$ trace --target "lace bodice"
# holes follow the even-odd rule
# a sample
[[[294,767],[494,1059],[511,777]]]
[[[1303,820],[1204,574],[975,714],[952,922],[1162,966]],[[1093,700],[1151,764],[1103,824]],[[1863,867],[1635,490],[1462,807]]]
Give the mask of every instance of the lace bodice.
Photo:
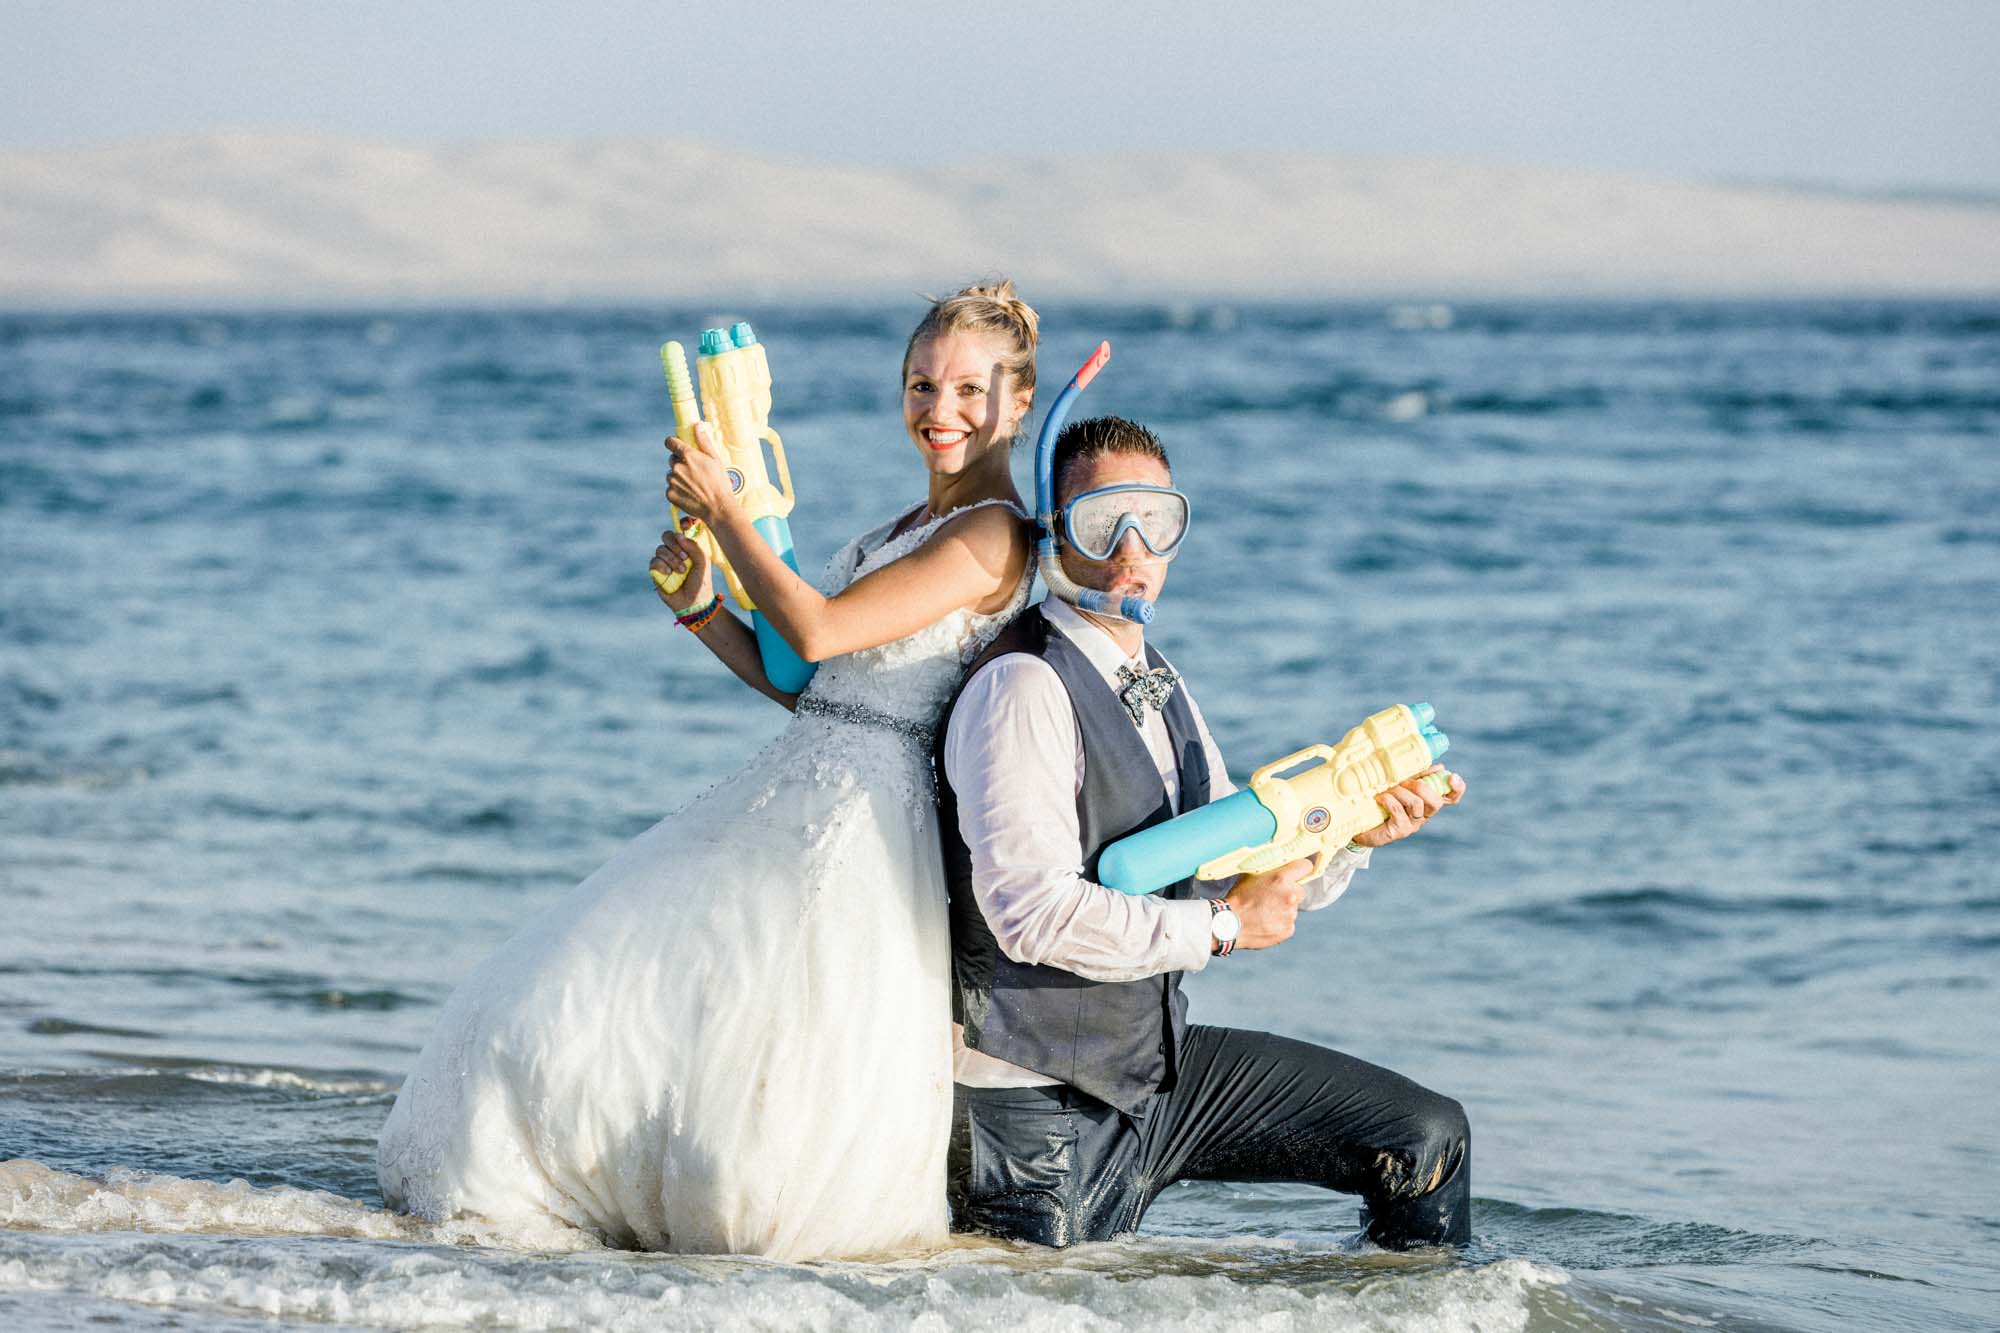
[[[823,661],[805,693],[826,704],[862,709],[926,729],[934,725],[968,665],[1026,604],[1033,581],[1033,566],[1029,566],[1005,609],[985,616],[962,608],[904,638]],[[823,595],[834,596],[861,576],[905,556],[923,544],[950,515],[936,517],[893,537],[887,537],[906,512],[849,542],[830,561],[818,585]],[[1020,513],[1009,501],[989,500],[981,504],[1004,504]]]

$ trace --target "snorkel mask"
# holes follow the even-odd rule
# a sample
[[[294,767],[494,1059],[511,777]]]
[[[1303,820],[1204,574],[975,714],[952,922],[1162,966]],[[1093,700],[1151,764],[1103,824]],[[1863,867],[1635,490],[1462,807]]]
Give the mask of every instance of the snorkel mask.
[[[1139,595],[1121,597],[1075,584],[1063,570],[1057,551],[1058,532],[1087,558],[1105,559],[1130,529],[1137,532],[1142,543],[1155,556],[1171,556],[1187,527],[1187,499],[1172,489],[1134,486],[1111,487],[1076,497],[1061,512],[1055,508],[1054,445],[1074,400],[1110,359],[1109,341],[1101,343],[1052,403],[1039,432],[1036,454],[1036,508],[1041,531],[1036,550],[1039,571],[1051,594],[1081,610],[1147,625],[1154,618],[1154,605]],[[1178,532],[1169,512],[1178,504]]]
[[[1109,560],[1128,532],[1134,533],[1145,550],[1160,561],[1171,561],[1188,530],[1191,505],[1185,494],[1172,487],[1126,481],[1072,497],[1060,510],[1062,541],[1086,559],[1099,562]]]

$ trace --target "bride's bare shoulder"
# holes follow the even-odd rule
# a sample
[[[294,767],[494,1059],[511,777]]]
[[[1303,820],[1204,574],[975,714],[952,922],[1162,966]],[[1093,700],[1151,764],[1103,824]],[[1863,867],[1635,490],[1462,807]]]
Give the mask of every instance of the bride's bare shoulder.
[[[1033,541],[1033,524],[1024,512],[1010,503],[987,503],[965,509],[953,515],[940,527],[938,536],[963,543],[982,565],[1019,567],[1025,560]]]

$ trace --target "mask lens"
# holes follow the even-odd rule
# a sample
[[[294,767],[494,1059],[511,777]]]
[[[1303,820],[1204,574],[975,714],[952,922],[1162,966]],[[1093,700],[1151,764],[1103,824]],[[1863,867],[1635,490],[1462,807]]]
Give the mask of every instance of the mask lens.
[[[1072,505],[1069,522],[1071,540],[1080,553],[1092,559],[1102,559],[1107,555],[1123,509],[1123,497],[1115,493],[1083,497]]]
[[[1142,537],[1155,555],[1166,555],[1174,551],[1187,529],[1188,509],[1185,499],[1176,493],[1159,492],[1155,493],[1141,493],[1135,497],[1133,512],[1140,522]]]
[[[1079,498],[1071,504],[1068,521],[1070,541],[1084,557],[1099,560],[1109,558],[1125,526],[1135,526],[1149,551],[1156,556],[1170,555],[1184,536],[1188,525],[1188,507],[1184,496],[1169,490],[1135,488],[1109,490]]]

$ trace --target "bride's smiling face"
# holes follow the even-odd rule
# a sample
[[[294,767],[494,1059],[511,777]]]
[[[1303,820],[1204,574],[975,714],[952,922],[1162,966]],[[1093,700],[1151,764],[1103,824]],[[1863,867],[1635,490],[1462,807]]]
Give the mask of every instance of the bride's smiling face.
[[[1016,389],[1001,363],[1007,349],[991,338],[973,333],[949,333],[918,342],[911,352],[904,381],[903,400],[906,428],[931,474],[961,473],[996,447],[1004,449],[1018,428],[1032,400],[1032,390]]]

